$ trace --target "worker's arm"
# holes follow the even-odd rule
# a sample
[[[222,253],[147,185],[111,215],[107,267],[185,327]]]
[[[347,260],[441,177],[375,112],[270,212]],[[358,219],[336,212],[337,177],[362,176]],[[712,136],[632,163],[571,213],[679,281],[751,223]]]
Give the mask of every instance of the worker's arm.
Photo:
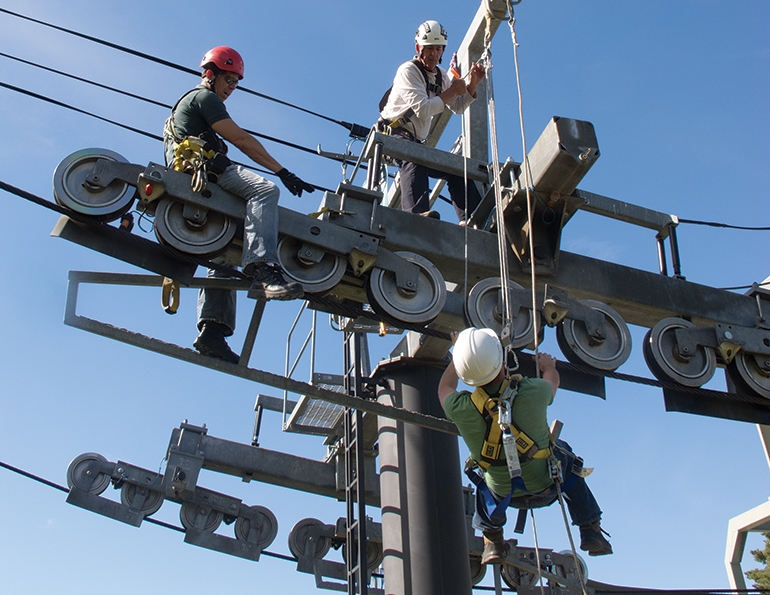
[[[297,176],[289,171],[273,158],[256,138],[241,128],[230,118],[226,118],[211,125],[215,132],[240,150],[256,163],[278,175],[282,182],[291,193],[301,197],[303,191],[312,192],[316,189],[302,180]]]
[[[456,372],[454,364],[450,361],[449,365],[446,368],[439,382],[438,389],[438,395],[439,401],[443,409],[446,398],[457,391],[457,389],[459,378]]]
[[[257,164],[275,173],[280,171],[282,167],[267,151],[261,143],[253,136],[244,130],[239,126],[230,118],[225,118],[214,123],[212,127],[215,132],[240,150]]]
[[[556,368],[556,358],[555,358],[549,354],[542,352],[538,354],[538,364],[539,368],[542,373],[542,379],[550,383],[554,396],[560,384],[560,375]]]

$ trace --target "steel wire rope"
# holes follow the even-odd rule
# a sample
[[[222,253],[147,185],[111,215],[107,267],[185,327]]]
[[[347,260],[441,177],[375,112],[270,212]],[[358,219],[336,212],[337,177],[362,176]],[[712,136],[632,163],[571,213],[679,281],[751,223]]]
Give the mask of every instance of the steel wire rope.
[[[770,231],[770,226],[742,226],[716,222],[705,221],[677,218],[678,223],[707,226],[721,228],[754,231]]]
[[[596,593],[626,595],[632,594],[647,595],[743,595],[764,594],[767,590],[759,589],[673,589],[669,590],[663,589],[637,589],[625,587],[612,590],[611,585],[603,585],[609,588],[595,588]],[[69,494],[69,489],[52,481],[2,461],[0,461],[0,467],[51,488]],[[185,528],[145,516],[144,521],[155,525],[182,533],[186,532]],[[264,550],[260,554],[285,561],[298,562],[297,557]],[[493,591],[494,587],[482,585],[476,585],[471,588],[478,591]],[[503,588],[507,592],[516,592],[510,588]]]
[[[192,69],[158,57],[111,42],[56,25],[15,12],[1,7],[0,12],[60,31],[102,45],[190,74],[200,77],[200,70]],[[333,118],[296,105],[286,101],[255,91],[246,87],[238,86],[241,90],[247,93],[309,114],[342,126],[347,129],[353,134],[355,132],[359,134],[363,131],[364,136],[368,128]]]
[[[0,460],[0,467],[52,488],[65,493],[69,493],[70,489],[40,476],[24,470],[4,462]],[[169,523],[148,517],[144,517],[143,521],[182,533],[186,533],[186,529]],[[259,554],[288,561],[296,562],[298,559],[295,557],[264,550]]]
[[[554,482],[556,487],[557,495],[559,501],[563,519],[571,550],[573,554],[573,558],[578,575],[578,579],[580,583],[583,595],[588,595],[586,587],[586,581],[587,577],[584,577],[582,565],[578,557],[570,527],[569,521],[567,517],[566,508],[561,487],[561,483],[558,478]]]
[[[153,140],[163,141],[163,137],[105,117],[40,94],[5,83],[0,80],[0,86],[19,93],[24,94],[60,107],[74,111],[114,125],[147,137]],[[244,129],[247,132],[278,143],[287,145],[297,149],[304,150],[316,155],[317,152],[286,141],[257,133]],[[232,160],[232,163],[260,173],[273,176],[277,176],[277,174],[268,170],[248,164]],[[327,192],[334,192],[330,189],[316,184],[311,184],[314,188]]]
[[[164,244],[156,243],[125,230],[112,226],[76,212],[0,180],[0,189],[25,199],[36,204],[65,216],[77,222],[102,231],[113,236],[128,240],[141,246],[151,245],[161,250],[166,256],[189,263],[213,269],[239,279],[248,278],[240,271],[225,265],[216,263],[209,260],[178,251]]]
[[[99,115],[41,94],[0,81],[0,86],[12,91],[32,97],[52,104],[67,109],[92,117],[158,141],[163,141],[163,137]],[[343,158],[321,154],[316,150],[274,137],[243,128],[249,134],[314,155],[337,161],[343,161]],[[262,173],[275,176],[277,174],[268,170],[244,163],[233,161],[234,164]],[[71,75],[76,79],[123,94],[134,98],[133,94]],[[144,98],[138,98],[169,109],[174,106],[165,104]],[[322,186],[312,184],[316,189],[331,192],[331,190]]]
[[[117,237],[126,238],[143,246],[150,245],[157,247],[170,257],[228,274],[232,277],[243,280],[248,278],[240,270],[202,258],[196,257],[138,236],[132,233],[95,220],[0,180],[0,189],[25,199],[38,205],[66,216],[76,221],[104,231]],[[362,317],[434,337],[450,340],[449,334],[439,330],[416,324],[406,323],[386,314],[369,311],[363,308],[337,302],[320,294],[306,294],[304,299],[353,318]]]
[[[160,107],[170,110],[173,109],[173,105],[165,103],[139,95],[63,71],[59,70],[11,55],[6,53],[0,52],[0,56],[23,63],[30,66],[57,74],[61,76],[81,82],[138,100]],[[349,158],[347,159],[333,155],[326,154],[315,149],[307,147],[245,128],[243,130],[254,136],[258,137],[305,152],[343,163],[350,162]],[[358,140],[353,137],[352,141]]]

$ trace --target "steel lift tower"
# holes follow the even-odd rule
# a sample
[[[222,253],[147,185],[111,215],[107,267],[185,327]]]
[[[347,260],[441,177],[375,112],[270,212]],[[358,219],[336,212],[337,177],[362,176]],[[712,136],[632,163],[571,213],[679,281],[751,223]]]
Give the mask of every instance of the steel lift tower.
[[[244,214],[244,202],[210,183],[202,192],[191,189],[190,176],[154,163],[134,165],[107,149],[87,149],[65,157],[54,174],[54,196],[68,210],[52,234],[122,260],[152,273],[132,275],[71,272],[65,323],[194,364],[300,395],[296,402],[259,395],[254,439],[247,445],[211,437],[206,427],[184,423],[173,430],[162,475],[88,452],[74,459],[68,470],[69,502],[137,527],[167,500],[180,504],[186,542],[253,560],[274,540],[278,524],[271,510],[197,485],[204,469],[347,501],[346,517],[330,523],[308,518],[294,527],[288,541],[299,571],[314,574],[317,587],[357,593],[383,592],[369,585],[372,572],[382,564],[388,593],[466,595],[484,574],[479,562],[481,541],[467,524],[474,502],[462,488],[457,429],[444,418],[434,394],[450,346],[449,333],[472,325],[502,331],[500,273],[497,234],[505,232],[514,320],[510,343],[519,351],[532,346],[543,327],[553,327],[566,360],[558,363],[564,389],[605,397],[604,377],[634,379],[616,372],[632,351],[629,323],[649,328],[641,349],[655,380],[646,380],[662,388],[667,409],[770,425],[770,294],[757,286],[745,296],[689,282],[681,274],[676,237],[677,218],[577,188],[600,154],[594,127],[587,121],[554,117],[529,152],[530,178],[523,176],[521,164],[509,159],[500,164],[500,188],[490,176],[485,85],[464,116],[467,155],[453,154],[434,148],[449,115],[437,119],[428,143],[420,144],[370,131],[352,177],[324,195],[316,218],[281,208],[279,227],[279,258],[288,275],[304,285],[306,299],[301,308],[330,315],[344,333],[345,363],[342,375],[314,374],[310,383],[248,367],[266,304],[257,302],[237,365],[77,314],[78,288],[83,284],[158,286],[170,308],[181,286],[248,289],[248,282],[233,268],[233,279],[196,278],[193,273],[217,254],[236,267],[241,249],[234,231]],[[485,197],[465,228],[399,211],[397,187],[383,193],[379,177],[385,157],[404,159],[473,179]],[[560,250],[561,231],[579,209],[653,230],[658,248],[660,271],[652,273]],[[331,454],[322,462],[260,447],[259,427],[263,410],[283,411],[289,418],[287,429],[325,436]],[[482,2],[457,55],[464,71],[481,56],[487,26],[492,34],[501,21],[487,18],[487,6],[504,13],[504,1]],[[365,332],[400,328],[408,331],[388,358],[370,369]],[[574,559],[549,551],[547,577],[553,591],[579,590]],[[524,547],[502,570],[506,582],[524,594],[535,588],[521,577],[537,574]],[[157,243],[114,225],[133,205],[154,217]],[[726,368],[729,390],[722,392],[701,389],[718,367]],[[331,546],[345,543],[345,565],[323,559]],[[110,483],[122,490],[120,504],[100,496]],[[235,539],[215,532],[222,521],[235,521]],[[382,524],[367,519],[366,506],[381,507]],[[527,189],[542,197],[528,217]],[[501,195],[504,230],[497,228],[496,193]],[[521,356],[522,374],[535,372],[530,357]],[[368,180],[357,186],[354,176],[366,167]],[[668,273],[667,239],[673,272]]]

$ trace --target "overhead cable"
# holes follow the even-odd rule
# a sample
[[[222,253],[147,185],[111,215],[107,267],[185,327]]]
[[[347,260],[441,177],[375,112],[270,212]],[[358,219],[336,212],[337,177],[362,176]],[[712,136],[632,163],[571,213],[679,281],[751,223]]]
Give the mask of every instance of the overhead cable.
[[[70,489],[61,485],[41,477],[4,462],[0,460],[0,467],[1,467],[47,486],[69,494]],[[187,529],[175,525],[145,516],[143,521],[179,532],[185,533]],[[263,550],[260,554],[288,561],[296,562],[297,558],[293,556],[289,556],[284,554],[280,554]]]
[[[199,77],[200,70],[192,69],[155,56],[98,38],[27,16],[1,7],[0,12],[64,32],[144,59]],[[352,136],[363,138],[367,136],[369,129],[360,125],[347,122],[333,118],[256,91],[239,85],[240,90],[255,96],[284,105],[345,127]]]
[[[98,87],[149,103],[162,107],[170,109],[171,106],[142,96],[125,91],[65,72],[8,54],[0,51],[0,56],[13,60],[50,72]]]
[[[158,141],[163,141],[163,137],[159,135],[142,130],[104,117],[71,105],[40,94],[5,83],[0,81],[0,86],[35,98],[97,119],[125,129]],[[277,143],[286,145],[296,149],[305,151],[318,156],[317,152],[305,147],[266,135],[260,134],[244,129],[246,132]],[[256,171],[260,173],[275,176],[274,172],[239,162],[233,161],[234,164]],[[317,189],[327,192],[332,192],[334,191],[319,185],[311,184]],[[332,157],[326,157],[332,159],[336,159]]]
[[[766,226],[757,227],[747,226],[741,226],[733,225],[717,222],[702,221],[678,218],[678,222],[681,223],[699,225],[740,230],[761,231],[770,231],[770,227]]]
[[[647,588],[637,589],[630,587],[616,587],[612,585],[597,583],[593,584],[589,579],[588,585],[594,588],[596,592],[602,595],[629,595],[637,593],[641,595],[749,595],[767,593],[761,589],[652,589]],[[71,489],[4,462],[0,460],[0,467],[47,486],[65,493],[69,493]],[[185,528],[149,517],[144,517],[143,521],[149,523],[179,532],[186,532]],[[297,563],[297,558],[293,556],[262,550],[261,555]],[[471,588],[475,591],[493,591],[495,587],[475,585]],[[514,591],[512,589],[503,587],[504,592]]]
[[[42,65],[0,52],[1,56],[66,77],[148,103],[171,110],[173,106],[135,94],[88,79]],[[308,153],[336,161],[343,161],[343,159],[337,156],[319,153],[317,150],[244,128],[243,130],[254,136],[261,138]],[[68,107],[44,96],[30,92],[26,90],[6,85],[2,85],[22,93],[31,94],[37,98],[54,103],[63,107]],[[90,115],[94,115],[87,112],[81,112]]]
[[[79,113],[93,117],[100,120],[120,127],[155,140],[163,141],[161,136],[109,119],[76,107],[45,96],[6,83],[0,82],[0,86],[53,104],[61,107],[75,111]]]

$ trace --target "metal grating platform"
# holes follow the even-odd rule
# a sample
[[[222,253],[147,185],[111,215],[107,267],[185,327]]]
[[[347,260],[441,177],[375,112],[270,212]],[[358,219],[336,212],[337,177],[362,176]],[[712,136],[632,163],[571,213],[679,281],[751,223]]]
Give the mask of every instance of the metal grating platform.
[[[308,434],[328,436],[336,435],[340,427],[345,409],[343,406],[318,399],[313,398],[306,395],[301,395],[289,418],[286,427],[286,431]],[[344,393],[344,387],[337,384],[318,383],[316,386],[323,389],[339,393]]]

